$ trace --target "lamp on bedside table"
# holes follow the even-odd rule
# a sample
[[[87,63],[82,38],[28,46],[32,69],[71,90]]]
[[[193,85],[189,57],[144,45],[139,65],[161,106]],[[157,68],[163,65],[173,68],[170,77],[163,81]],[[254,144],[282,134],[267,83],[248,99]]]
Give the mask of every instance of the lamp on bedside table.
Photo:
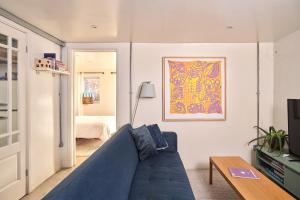
[[[139,101],[142,98],[154,98],[156,97],[155,88],[154,84],[153,84],[149,81],[145,82],[142,82],[139,88],[139,92],[138,94],[136,103],[134,109],[133,116],[131,121],[131,125],[133,125],[136,113],[138,107]]]

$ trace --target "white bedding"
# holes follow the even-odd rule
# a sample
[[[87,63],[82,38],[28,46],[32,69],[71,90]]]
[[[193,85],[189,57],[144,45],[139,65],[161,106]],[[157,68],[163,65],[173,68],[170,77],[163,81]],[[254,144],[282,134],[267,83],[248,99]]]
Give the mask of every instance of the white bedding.
[[[115,116],[76,116],[75,119],[75,126],[76,138],[98,138],[104,141],[111,137],[112,133],[114,133],[116,128],[115,121]]]

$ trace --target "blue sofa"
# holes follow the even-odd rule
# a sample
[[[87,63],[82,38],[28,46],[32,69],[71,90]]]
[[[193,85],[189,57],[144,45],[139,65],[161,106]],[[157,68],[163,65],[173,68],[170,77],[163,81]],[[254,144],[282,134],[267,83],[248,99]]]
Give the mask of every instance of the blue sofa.
[[[168,143],[169,147],[155,156],[142,161],[139,160],[137,150],[133,139],[130,132],[131,126],[128,124],[119,129],[117,133],[66,178],[43,198],[45,200],[133,200],[195,200],[194,196],[187,176],[184,167],[177,151],[177,135],[173,132],[164,132]]]

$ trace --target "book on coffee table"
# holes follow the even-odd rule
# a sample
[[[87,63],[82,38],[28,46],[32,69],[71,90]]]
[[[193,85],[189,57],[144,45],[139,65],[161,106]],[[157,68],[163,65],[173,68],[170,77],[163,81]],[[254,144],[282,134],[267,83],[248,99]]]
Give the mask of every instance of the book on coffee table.
[[[232,176],[234,177],[243,178],[256,179],[260,179],[251,169],[237,168],[230,167],[229,170]]]

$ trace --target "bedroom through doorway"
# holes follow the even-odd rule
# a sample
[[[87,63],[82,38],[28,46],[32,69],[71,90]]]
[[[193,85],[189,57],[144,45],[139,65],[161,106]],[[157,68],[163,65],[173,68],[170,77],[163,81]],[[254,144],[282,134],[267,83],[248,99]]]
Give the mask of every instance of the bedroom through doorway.
[[[76,144],[76,164],[80,163],[90,156],[110,138],[116,132],[116,56],[116,52],[112,51],[76,51],[74,54],[74,129]]]

